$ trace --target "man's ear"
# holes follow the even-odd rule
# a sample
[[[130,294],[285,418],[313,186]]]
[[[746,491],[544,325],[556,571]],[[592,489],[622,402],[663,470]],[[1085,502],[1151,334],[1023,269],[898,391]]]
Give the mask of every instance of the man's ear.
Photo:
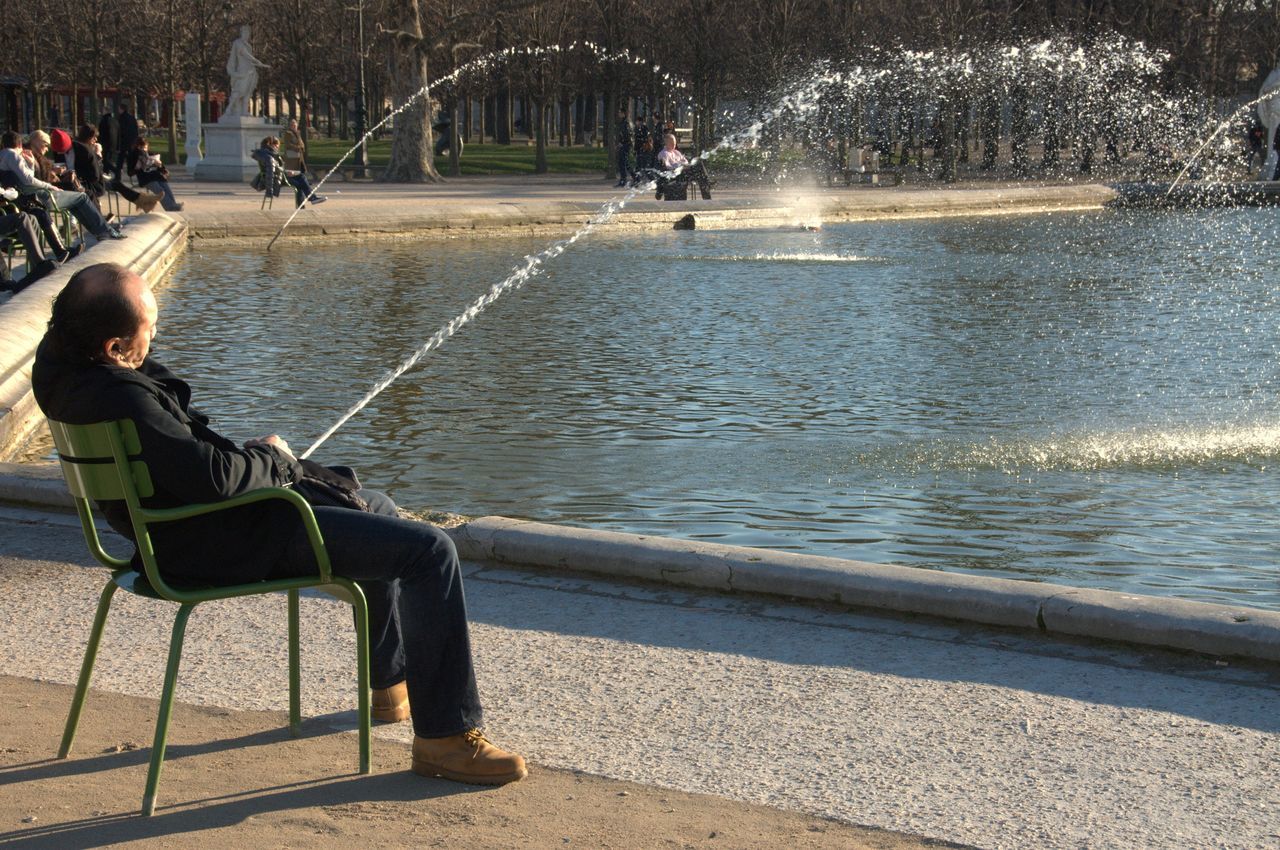
[[[103,342],[100,352],[100,356],[104,362],[112,364],[119,364],[121,359],[123,339],[118,337],[114,337],[108,339]]]

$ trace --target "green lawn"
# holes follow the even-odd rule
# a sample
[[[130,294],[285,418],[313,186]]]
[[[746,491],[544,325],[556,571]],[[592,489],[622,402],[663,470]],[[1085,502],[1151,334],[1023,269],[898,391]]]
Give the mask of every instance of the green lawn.
[[[535,147],[531,145],[473,144],[465,144],[460,164],[463,175],[514,174],[534,174]],[[607,158],[604,148],[565,147],[549,146],[547,150],[548,167],[551,174],[604,173]],[[308,160],[313,169],[323,165],[332,166],[350,147],[352,142],[320,137],[308,142]],[[369,163],[373,166],[385,165],[389,158],[390,138],[369,142]],[[151,137],[151,149],[153,153],[163,153],[168,151],[167,137]],[[449,163],[447,155],[436,161],[436,167],[443,173],[448,173]]]

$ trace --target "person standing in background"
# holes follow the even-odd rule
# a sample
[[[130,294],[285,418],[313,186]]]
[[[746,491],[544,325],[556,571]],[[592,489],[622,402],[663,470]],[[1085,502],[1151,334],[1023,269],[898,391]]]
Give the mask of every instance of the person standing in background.
[[[299,131],[299,125],[297,119],[291,119],[281,136],[283,161],[286,169],[302,172],[306,171],[305,157],[306,145]]]
[[[120,126],[114,110],[109,108],[103,115],[98,124],[98,139],[102,146],[102,158],[104,169],[116,168],[113,173],[116,178],[120,177],[120,170],[116,167],[117,157],[117,152],[121,150],[120,143]]]
[[[630,163],[630,155],[632,144],[632,128],[627,116],[627,111],[625,107],[618,110],[615,134],[616,138],[616,150],[618,177],[617,187],[626,186],[628,181],[635,176],[635,172]]]
[[[139,137],[139,128],[137,120],[132,111],[132,103],[127,99],[122,99],[118,106],[117,122],[119,127],[118,146],[114,149],[113,172],[119,178],[124,172],[125,160],[130,154]]]

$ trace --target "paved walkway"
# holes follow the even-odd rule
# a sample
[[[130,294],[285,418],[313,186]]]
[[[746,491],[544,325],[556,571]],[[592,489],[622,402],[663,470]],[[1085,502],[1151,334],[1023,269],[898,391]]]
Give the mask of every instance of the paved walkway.
[[[1275,668],[1248,669],[1190,657],[1061,642],[974,627],[848,614],[776,603],[470,565],[466,570],[479,676],[492,733],[542,766],[574,769],[655,786],[696,791],[987,848],[1279,848],[1280,675]],[[73,517],[0,507],[0,591],[8,601],[0,632],[0,674],[72,682],[103,571],[91,569]],[[192,620],[179,690],[180,700],[224,707],[280,710],[284,705],[276,680],[246,673],[261,664],[282,667],[284,605],[280,599],[201,607]],[[304,602],[304,703],[307,713],[349,722],[353,701],[349,615],[337,604],[315,597]],[[154,603],[125,597],[109,624],[95,687],[124,694],[154,696],[162,671],[168,612]],[[381,728],[379,737],[406,739],[407,728]]]

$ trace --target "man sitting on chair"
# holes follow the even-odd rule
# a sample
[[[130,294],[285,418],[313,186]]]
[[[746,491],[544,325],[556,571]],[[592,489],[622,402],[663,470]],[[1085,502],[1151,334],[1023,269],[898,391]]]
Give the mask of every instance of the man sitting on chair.
[[[668,172],[680,170],[676,175],[668,178],[675,187],[680,196],[685,196],[687,183],[693,182],[698,185],[703,199],[711,200],[710,179],[701,160],[692,163],[676,148],[677,142],[674,134],[668,133],[663,137],[663,149],[657,154],[657,161],[661,169]],[[660,191],[660,195],[665,193]]]
[[[493,746],[479,731],[482,713],[474,675],[459,560],[450,538],[434,526],[398,518],[395,504],[382,493],[360,489],[370,511],[318,506],[313,509],[335,573],[357,581],[368,597],[373,717],[387,722],[413,717],[412,769],[417,773],[473,784],[500,785],[527,775],[524,758]],[[36,400],[47,417],[74,425],[129,418],[135,425],[156,493],[142,505],[157,508],[217,501],[267,486],[289,487],[304,476],[304,467],[277,434],[248,441],[241,448],[209,427],[209,418],[190,405],[191,388],[149,355],[156,328],[157,304],[146,282],[122,266],[103,263],[80,270],[56,298],[47,331],[38,349],[31,379]],[[295,509],[286,503],[268,501],[157,526],[152,535],[162,573],[180,583],[225,585],[314,574],[314,556]],[[101,508],[114,529],[131,538],[131,527],[123,503],[104,503]]]
[[[20,241],[26,253],[30,269],[27,275],[20,281],[13,280],[7,263],[0,262],[0,292],[8,291],[16,293],[57,269],[57,264],[46,256],[40,243],[37,223],[32,216],[5,203],[0,205],[0,239],[7,238]],[[16,190],[6,188],[0,191],[5,202],[14,201],[18,196]]]

